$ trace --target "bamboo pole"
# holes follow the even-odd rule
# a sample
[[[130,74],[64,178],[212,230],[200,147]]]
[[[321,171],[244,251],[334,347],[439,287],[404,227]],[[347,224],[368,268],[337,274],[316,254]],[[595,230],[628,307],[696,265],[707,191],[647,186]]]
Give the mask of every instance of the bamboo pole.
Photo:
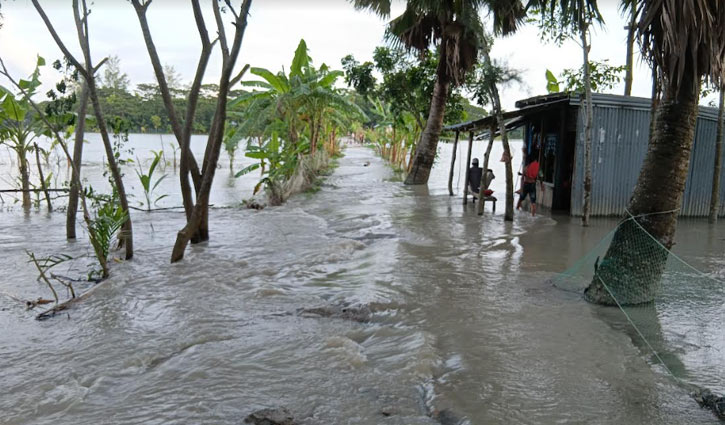
[[[467,196],[469,180],[470,167],[472,151],[474,132],[470,130],[469,137],[469,141],[467,153],[466,172],[466,177],[464,186],[463,201],[464,206],[468,203]]]
[[[457,151],[457,146],[459,138],[459,131],[456,131],[454,141],[452,154],[451,159],[451,163],[449,175],[448,186],[449,196],[453,196],[454,194],[452,186],[454,174],[454,168],[456,159]]]

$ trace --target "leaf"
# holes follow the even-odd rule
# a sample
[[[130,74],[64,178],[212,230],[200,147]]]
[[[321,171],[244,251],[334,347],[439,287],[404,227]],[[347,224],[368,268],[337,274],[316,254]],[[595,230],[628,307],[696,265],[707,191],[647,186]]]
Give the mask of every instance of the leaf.
[[[234,176],[236,178],[249,173],[255,170],[260,168],[261,164],[257,163],[255,163],[248,166],[237,172]]]
[[[160,159],[160,155],[156,154],[154,154],[154,158],[150,166],[148,173],[150,179],[153,174],[155,169],[158,164]]]
[[[319,85],[324,87],[328,87],[332,86],[337,79],[345,74],[341,71],[331,71],[322,78],[320,79],[318,83]]]
[[[5,113],[10,119],[18,122],[22,122],[25,118],[27,111],[25,107],[15,100],[14,96],[6,95],[2,103],[2,107]]]
[[[154,205],[157,205],[158,202],[163,199],[167,197],[168,195],[169,194],[165,194],[160,196],[154,201]]]
[[[261,187],[265,180],[262,180],[256,184],[254,188],[253,195],[256,195],[259,191],[261,188]]]
[[[44,58],[38,54],[37,59],[36,67],[45,66],[46,62]]]
[[[151,190],[151,191],[155,190],[158,185],[169,175],[165,174],[158,179]],[[164,196],[166,196],[165,194]]]
[[[150,181],[149,176],[145,175],[141,175],[140,178],[141,183],[145,191],[148,192],[149,190]]]
[[[279,77],[268,70],[267,69],[254,67],[250,69],[251,73],[260,77],[267,81],[277,92],[281,93],[285,93],[289,91],[289,85],[287,84],[281,79]]]
[[[547,91],[550,93],[557,93],[560,91],[560,87],[559,83],[557,79],[552,72],[548,69],[546,71],[547,87]]]
[[[250,158],[255,159],[264,159],[268,158],[268,156],[267,152],[263,151],[255,151],[251,152],[246,152],[244,156]]]
[[[257,92],[247,93],[233,100],[228,103],[228,108],[233,108],[240,104],[247,102],[270,97],[273,95],[273,90],[265,92]]]
[[[289,77],[292,77],[301,75],[301,71],[303,67],[308,67],[310,62],[310,58],[307,53],[307,46],[305,40],[301,39],[296,50],[290,69]]]

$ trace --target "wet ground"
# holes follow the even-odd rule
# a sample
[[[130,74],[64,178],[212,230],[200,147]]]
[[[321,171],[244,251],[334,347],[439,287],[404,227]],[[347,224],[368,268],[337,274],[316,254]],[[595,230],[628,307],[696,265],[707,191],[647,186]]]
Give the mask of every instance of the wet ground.
[[[621,326],[616,312],[586,304],[578,293],[554,288],[547,280],[572,265],[617,224],[612,220],[597,220],[586,230],[570,217],[518,214],[512,224],[503,222],[501,200],[495,215],[476,216],[472,205],[446,194],[448,156],[443,154],[428,187],[406,188],[371,150],[352,146],[318,193],[298,195],[284,206],[256,211],[233,207],[212,210],[210,243],[192,247],[181,264],[167,264],[174,236],[183,224],[183,213],[172,211],[133,214],[137,252],[133,261],[114,264],[111,279],[78,307],[44,323],[7,295],[25,299],[50,296],[27,261],[24,248],[40,253],[85,253],[83,242],[68,244],[64,238],[64,214],[35,212],[25,215],[13,207],[1,213],[0,348],[0,423],[186,423],[239,424],[247,414],[264,407],[286,406],[301,424],[434,424],[557,423],[654,424],[717,423],[711,413],[700,409]],[[709,273],[722,274],[723,228],[687,220],[678,235],[678,252]],[[712,389],[723,389],[723,341],[721,327],[711,327],[707,347],[688,340],[680,356],[698,377],[709,364]],[[324,314],[330,306],[359,308],[360,315]],[[61,272],[79,275],[84,259]],[[503,173],[497,172],[496,191],[502,193]],[[664,323],[679,323],[670,316]]]

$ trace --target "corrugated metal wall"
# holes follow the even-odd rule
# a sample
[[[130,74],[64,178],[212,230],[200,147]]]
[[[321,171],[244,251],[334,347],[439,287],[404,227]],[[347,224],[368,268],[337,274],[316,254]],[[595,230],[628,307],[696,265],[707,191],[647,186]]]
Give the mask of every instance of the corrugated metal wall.
[[[650,112],[646,100],[602,95],[594,97],[594,109],[592,151],[592,193],[591,216],[618,216],[623,214],[631,196],[646,154],[649,132]],[[709,209],[714,157],[716,128],[716,116],[711,108],[703,108],[698,119],[695,138],[681,216],[708,216]],[[581,216],[583,203],[584,159],[584,130],[583,114],[579,113],[576,144],[574,178],[572,190],[571,215]],[[725,201],[725,173],[721,176],[720,199]],[[720,215],[725,214],[725,207],[721,206]],[[662,189],[666,189],[665,181]]]

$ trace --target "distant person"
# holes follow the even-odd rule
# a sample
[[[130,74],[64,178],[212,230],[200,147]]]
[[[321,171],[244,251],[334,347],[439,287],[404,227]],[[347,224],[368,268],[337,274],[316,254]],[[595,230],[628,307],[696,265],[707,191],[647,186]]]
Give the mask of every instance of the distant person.
[[[517,210],[521,209],[522,202],[528,195],[531,205],[530,207],[532,216],[535,216],[536,210],[536,183],[539,171],[539,163],[535,158],[524,168],[523,179],[523,186],[517,206]]]

